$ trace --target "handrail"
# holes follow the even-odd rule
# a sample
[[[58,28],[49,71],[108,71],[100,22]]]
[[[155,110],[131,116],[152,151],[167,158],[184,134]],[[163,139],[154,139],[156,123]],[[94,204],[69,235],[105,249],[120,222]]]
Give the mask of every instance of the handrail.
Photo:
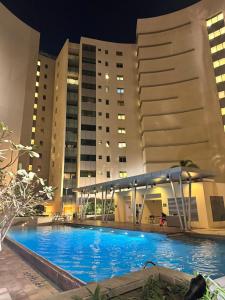
[[[147,265],[150,264],[154,266],[156,266],[156,263],[155,263],[150,260],[148,261],[146,261],[143,267],[143,269],[146,269]]]

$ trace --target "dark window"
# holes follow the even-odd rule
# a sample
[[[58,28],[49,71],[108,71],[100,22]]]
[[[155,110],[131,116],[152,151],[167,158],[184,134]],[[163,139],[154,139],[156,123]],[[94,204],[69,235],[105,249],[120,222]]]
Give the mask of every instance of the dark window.
[[[96,112],[95,111],[83,110],[82,109],[81,115],[84,116],[92,117],[96,117]]]
[[[106,113],[106,118],[109,118],[109,113]]]
[[[82,102],[91,103],[96,103],[96,99],[93,97],[82,96]]]
[[[83,57],[82,60],[83,63],[94,64],[96,64],[96,62],[95,58],[85,57]]]
[[[47,89],[47,85],[45,83],[44,85],[44,89]]]
[[[46,63],[45,66],[46,70],[48,67],[48,65]]]
[[[95,77],[96,76],[96,72],[91,70],[84,70],[83,68],[82,73],[82,75],[88,76],[92,76]]]
[[[211,207],[212,211],[213,220],[214,222],[219,221],[225,221],[225,215],[224,198],[221,196],[210,196]]]
[[[123,52],[121,51],[116,51],[116,55],[119,56],[123,56]]]
[[[92,146],[96,146],[96,140],[86,139],[81,139],[81,145]]]
[[[106,172],[107,178],[110,178],[110,171],[108,171]]]
[[[98,76],[101,76],[103,74],[100,72],[98,72]]]
[[[46,95],[43,95],[43,100],[46,100]]]
[[[98,129],[101,130],[102,130],[102,126],[98,126]]]
[[[80,173],[80,177],[96,177],[96,171],[81,170]]]
[[[95,125],[81,124],[81,130],[86,131],[96,131],[96,126]]]
[[[109,105],[109,100],[106,100],[105,103],[107,105]]]
[[[110,65],[109,64],[106,60],[105,65],[106,66]]]
[[[45,121],[45,117],[43,117],[40,119],[44,122]]]
[[[100,89],[103,87],[100,85],[97,87]]]
[[[196,199],[197,198],[193,197],[191,199],[191,220],[194,221],[198,221],[198,212],[197,208]],[[177,210],[175,200],[174,198],[168,198],[168,201],[169,215],[177,215]],[[177,198],[179,209],[181,213],[182,216],[183,214],[182,202],[181,198]],[[185,197],[186,210],[188,211],[188,204],[189,198]]]
[[[126,161],[126,156],[119,156],[119,162],[125,163]]]
[[[102,159],[102,155],[100,155],[99,154],[98,159]]]
[[[102,112],[98,112],[98,116],[102,116]]]
[[[94,84],[86,83],[82,83],[82,88],[87,89],[97,90],[96,89],[96,85]]]
[[[101,63],[101,60],[98,60],[98,63]]]
[[[44,74],[44,78],[46,79],[47,78],[47,74]]]
[[[82,154],[81,155],[81,161],[96,161],[96,155]]]
[[[76,163],[77,159],[74,157],[65,157],[65,163]]]
[[[40,154],[39,152],[39,159],[41,159],[43,157],[41,152]]]
[[[119,106],[124,106],[125,105],[124,101],[120,100],[118,100],[117,103]]]
[[[82,48],[85,52],[86,51],[92,52],[96,52],[96,47],[92,45],[88,45],[84,44],[83,43]]]
[[[106,156],[106,162],[110,162],[110,156]]]
[[[110,128],[108,127],[106,127],[106,132],[109,133],[110,132]]]
[[[105,54],[108,54],[108,50],[105,50]]]
[[[42,111],[45,111],[45,106],[42,106]]]
[[[43,145],[43,141],[40,141],[40,145],[42,146]]]
[[[98,51],[101,52],[101,48],[98,48]]]
[[[116,63],[116,67],[119,68],[123,68],[123,64],[121,63]]]
[[[98,99],[98,102],[102,102],[102,99]]]

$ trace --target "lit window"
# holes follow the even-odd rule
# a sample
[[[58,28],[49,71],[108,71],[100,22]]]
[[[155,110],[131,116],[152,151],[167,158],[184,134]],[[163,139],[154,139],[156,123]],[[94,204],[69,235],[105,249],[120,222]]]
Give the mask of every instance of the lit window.
[[[221,99],[225,97],[225,91],[222,91],[218,93],[219,100],[220,99]]]
[[[35,98],[38,98],[38,94],[39,93],[35,92]]]
[[[102,144],[102,140],[99,140],[98,144]]]
[[[34,107],[34,109],[37,109],[37,104],[35,102]]]
[[[105,79],[108,80],[109,78],[109,74],[107,72],[105,75]]]
[[[126,118],[125,114],[118,114],[118,117],[117,115],[118,120],[125,120]]]
[[[29,164],[28,169],[30,171],[32,171],[32,166],[33,165]]]
[[[109,148],[110,144],[110,142],[108,140],[106,143],[106,147]]]
[[[35,142],[34,139],[31,139],[31,145],[34,145]]]
[[[126,148],[126,143],[124,142],[119,142],[118,144],[118,148]]]
[[[105,92],[108,93],[109,91],[109,87],[107,85],[105,88]]]
[[[37,65],[40,66],[41,64],[40,60],[38,60]]]
[[[221,108],[221,113],[224,117],[225,113],[225,108]]]
[[[215,31],[215,32],[210,33],[208,36],[209,36],[209,40],[213,40],[215,38],[224,34],[225,34],[225,27],[224,27],[220,29]]]
[[[38,70],[36,73],[36,76],[40,76],[40,72]]]
[[[117,88],[117,94],[124,94],[124,88]]]
[[[221,58],[223,59],[220,59],[216,61],[213,62],[213,64],[214,68],[221,67],[219,66],[225,65],[225,58]]]
[[[34,121],[38,118],[37,117],[36,115],[33,115],[33,119]]]
[[[224,49],[225,47],[225,42],[222,43],[217,45],[211,48],[211,53],[215,53],[220,51]]]
[[[225,80],[225,74],[223,74],[216,77],[216,83],[224,82]]]
[[[34,133],[36,131],[35,127],[32,127],[32,132]]]
[[[125,78],[121,75],[117,75],[117,81],[123,81],[124,79]]]
[[[124,128],[118,128],[117,132],[120,134],[126,134],[126,129]]]
[[[36,82],[36,86],[39,86],[39,82]]]
[[[67,84],[78,85],[78,79],[71,78],[67,78]]]
[[[126,178],[128,175],[126,171],[120,171],[119,173],[119,177],[122,178]]]
[[[214,17],[207,20],[206,23],[207,27],[209,27],[214,24],[222,20],[223,20],[223,13],[220,13]]]

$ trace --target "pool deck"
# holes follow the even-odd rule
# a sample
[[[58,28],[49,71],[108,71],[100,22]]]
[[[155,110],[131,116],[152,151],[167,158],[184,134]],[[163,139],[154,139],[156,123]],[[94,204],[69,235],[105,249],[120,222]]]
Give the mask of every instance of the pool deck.
[[[169,227],[165,226],[161,227],[157,224],[136,224],[115,222],[111,221],[103,222],[99,220],[90,220],[80,221],[81,220],[73,222],[65,223],[71,226],[72,225],[86,226],[108,227],[117,229],[130,230],[135,230],[147,232],[153,232],[164,233],[170,235],[183,233],[179,228],[175,227]],[[206,236],[211,237],[225,237],[225,228],[197,229],[193,228],[191,232],[187,233],[189,234]]]
[[[118,229],[129,230],[134,230],[148,232],[157,232],[161,233],[172,234],[181,233],[180,229],[175,227],[171,227],[163,226],[161,227],[157,224],[138,224],[124,223],[109,221],[105,222],[98,220],[90,220],[80,221],[81,220],[73,222],[65,223],[71,226],[71,225],[75,225],[83,226],[87,225],[89,226],[106,227]]]
[[[0,253],[0,299],[3,300],[9,299],[16,300],[38,300],[47,298],[54,295],[58,294],[60,291],[41,274],[35,270],[13,251],[5,245],[3,245],[3,249]],[[3,291],[3,295],[1,294],[1,290]]]

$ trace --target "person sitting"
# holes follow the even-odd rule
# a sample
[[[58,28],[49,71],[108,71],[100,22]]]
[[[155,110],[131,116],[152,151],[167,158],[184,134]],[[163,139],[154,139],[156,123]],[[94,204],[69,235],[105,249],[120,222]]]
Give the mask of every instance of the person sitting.
[[[165,224],[166,220],[166,214],[162,212],[161,214],[160,221],[160,226],[163,226]]]

